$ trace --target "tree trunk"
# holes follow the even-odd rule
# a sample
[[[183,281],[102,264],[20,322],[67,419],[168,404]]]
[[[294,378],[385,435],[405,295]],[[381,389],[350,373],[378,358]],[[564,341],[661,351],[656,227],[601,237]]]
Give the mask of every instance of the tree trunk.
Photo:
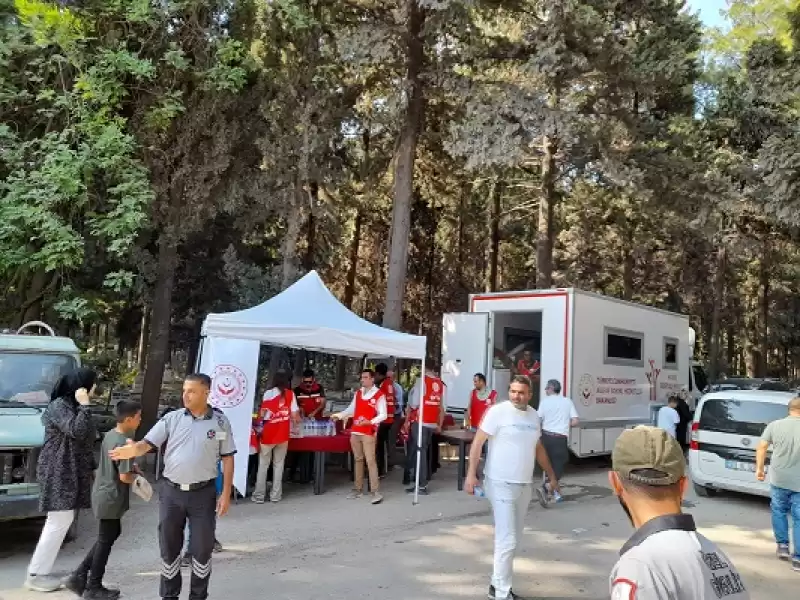
[[[148,340],[150,328],[150,319],[151,315],[149,306],[145,305],[143,309],[143,313],[137,354],[137,369],[139,373],[145,372],[148,344]]]
[[[500,240],[500,224],[501,202],[503,192],[504,182],[498,178],[493,184],[489,206],[489,237],[488,260],[489,265],[488,274],[485,287],[487,292],[493,292],[497,291],[499,286],[498,274]]]
[[[404,88],[407,94],[408,102],[394,158],[394,190],[386,298],[382,325],[398,331],[402,325],[402,313],[405,290],[410,230],[410,217],[414,186],[414,168],[418,136],[424,117],[424,99],[421,75],[424,57],[421,36],[425,15],[417,0],[406,0],[406,75]]]
[[[537,248],[536,283],[537,288],[544,289],[552,287],[553,256],[554,238],[554,209],[557,198],[555,186],[556,180],[556,155],[558,148],[558,141],[551,131],[543,136],[541,148],[542,152],[541,165],[541,189],[538,218],[538,226],[536,238]],[[548,104],[551,110],[555,110],[559,102],[558,91],[554,91],[550,96]]]
[[[714,284],[714,300],[712,310],[711,333],[709,359],[709,372],[708,374],[710,381],[715,381],[719,378],[720,366],[720,334],[721,312],[724,305],[724,289],[726,266],[727,260],[725,243],[720,239],[716,254],[716,266]]]
[[[761,294],[758,320],[759,324],[758,341],[760,348],[760,361],[759,365],[760,377],[765,377],[769,375],[768,371],[769,363],[769,321],[770,313],[769,309],[770,305],[770,263],[771,259],[769,242],[765,240],[764,247],[763,256],[760,262],[760,290]]]
[[[38,320],[42,320],[43,312],[43,302],[48,289],[55,286],[54,279],[57,275],[50,275],[42,270],[36,270],[30,278],[29,282],[26,286],[25,300],[22,305],[18,314],[18,321],[15,327],[20,327],[26,323]]]
[[[302,185],[297,181],[290,203],[287,207],[286,220],[286,231],[284,235],[281,251],[282,259],[282,270],[281,291],[286,289],[295,281],[297,274],[297,246],[302,228],[302,219],[301,208],[303,197]],[[275,373],[279,368],[284,352],[283,348],[273,346],[270,354],[269,371],[270,378],[274,377]]]
[[[349,309],[352,309],[353,299],[354,299],[360,246],[360,239],[363,222],[363,217],[362,212],[358,209],[355,219],[353,237],[350,247],[350,255],[349,265],[344,292],[343,304]],[[340,355],[337,360],[337,369],[335,387],[338,391],[344,389],[346,373],[346,357]]]
[[[634,293],[634,272],[636,263],[631,242],[631,237],[626,236],[626,239],[623,239],[623,254],[622,258],[623,272],[622,276],[623,286],[622,298],[627,301],[632,301]]]
[[[174,285],[175,273],[178,263],[178,253],[177,244],[166,235],[163,235],[159,243],[156,272],[156,279],[153,293],[151,323],[148,353],[142,391],[142,424],[139,432],[145,433],[156,422],[165,365],[169,357],[169,341],[171,325],[172,294]]]

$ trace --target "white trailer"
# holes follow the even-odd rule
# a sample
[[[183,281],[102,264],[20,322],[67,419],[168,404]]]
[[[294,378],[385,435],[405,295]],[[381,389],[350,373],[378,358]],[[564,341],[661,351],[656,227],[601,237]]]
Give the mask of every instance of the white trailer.
[[[534,404],[543,395],[546,382],[552,378],[561,382],[563,393],[574,399],[581,423],[570,435],[570,450],[578,457],[609,454],[617,437],[626,429],[652,420],[654,410],[664,404],[671,393],[685,393],[690,405],[694,405],[695,390],[692,362],[694,335],[687,316],[574,289],[555,289],[517,292],[474,294],[469,297],[469,312],[444,314],[442,348],[442,377],[448,388],[448,409],[455,413],[467,407],[475,373],[486,373],[489,386],[498,391],[501,399],[506,396],[513,369],[525,349],[540,363],[538,386],[534,391]]]

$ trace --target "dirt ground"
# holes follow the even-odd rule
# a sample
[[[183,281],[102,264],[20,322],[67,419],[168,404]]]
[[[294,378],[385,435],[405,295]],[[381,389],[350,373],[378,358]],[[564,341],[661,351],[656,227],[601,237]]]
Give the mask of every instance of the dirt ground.
[[[355,600],[362,599],[399,600],[485,598],[492,560],[492,529],[487,500],[468,496],[456,490],[456,465],[446,464],[429,487],[432,493],[415,507],[399,482],[401,473],[394,471],[384,483],[386,501],[377,507],[365,500],[347,501],[349,485],[346,474],[332,470],[325,495],[315,497],[308,486],[286,484],[282,503],[257,505],[241,500],[218,524],[218,537],[226,549],[214,558],[210,598],[255,598]],[[620,547],[633,531],[617,502],[608,490],[605,465],[594,461],[573,468],[565,479],[566,502],[546,510],[532,504],[515,568],[515,591],[525,597],[539,599],[608,599],[608,575]],[[703,533],[719,543],[741,571],[753,599],[796,598],[800,575],[775,559],[768,503],[765,499],[731,495],[705,499],[689,496],[687,511],[694,515]],[[132,509],[123,522],[123,534],[111,556],[106,582],[122,587],[124,599],[149,600],[158,597],[157,506],[134,499]],[[29,600],[43,596],[20,588],[36,539],[36,524],[0,524],[0,600]],[[64,572],[75,566],[92,542],[95,526],[90,514],[81,516],[80,539],[65,546],[55,567]],[[66,591],[46,595],[49,600],[63,600],[72,596]]]

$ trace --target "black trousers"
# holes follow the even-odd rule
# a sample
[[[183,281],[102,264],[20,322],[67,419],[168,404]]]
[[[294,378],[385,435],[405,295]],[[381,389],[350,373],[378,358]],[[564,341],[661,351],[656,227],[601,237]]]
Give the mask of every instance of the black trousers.
[[[384,476],[388,469],[388,457],[390,432],[392,428],[392,424],[388,424],[383,422],[379,425],[377,434],[376,457],[379,475]]]
[[[410,478],[410,473],[416,468],[417,454],[418,447],[421,451],[420,464],[419,483],[420,487],[424,487],[428,484],[429,474],[431,471],[431,458],[430,453],[431,443],[434,432],[432,428],[423,427],[421,439],[419,436],[419,427],[417,423],[413,423],[410,428],[410,432],[407,456],[406,471],[406,475]]]
[[[395,414],[393,423],[390,426],[387,443],[388,451],[387,461],[389,466],[393,467],[399,463],[397,445],[398,435],[404,422],[404,417],[400,414]]]
[[[189,543],[189,553],[191,557],[191,576],[189,600],[206,600],[211,572],[211,560],[215,536],[217,495],[214,481],[209,482],[205,487],[190,491],[182,491],[163,480],[159,498],[159,543],[162,562],[160,584],[160,596],[166,600],[178,600],[182,589],[181,556],[183,546],[185,525],[188,520],[191,533]]]
[[[94,590],[101,588],[104,576],[112,547],[121,534],[121,519],[100,519],[97,540],[77,569],[78,573],[84,576],[88,576],[87,589]]]
[[[568,438],[566,437],[543,432],[541,439],[544,448],[550,461],[554,472],[558,480],[561,480],[569,460],[569,451]]]

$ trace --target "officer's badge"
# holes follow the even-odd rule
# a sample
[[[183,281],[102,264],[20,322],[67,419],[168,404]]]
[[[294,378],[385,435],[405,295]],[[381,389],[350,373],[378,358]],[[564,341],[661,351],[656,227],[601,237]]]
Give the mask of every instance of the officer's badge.
[[[220,428],[224,428],[225,424],[225,421],[223,417],[222,416],[218,416],[217,419],[218,424]]]
[[[211,440],[213,440],[216,436],[216,430],[212,429],[209,429],[207,433],[207,438]]]

